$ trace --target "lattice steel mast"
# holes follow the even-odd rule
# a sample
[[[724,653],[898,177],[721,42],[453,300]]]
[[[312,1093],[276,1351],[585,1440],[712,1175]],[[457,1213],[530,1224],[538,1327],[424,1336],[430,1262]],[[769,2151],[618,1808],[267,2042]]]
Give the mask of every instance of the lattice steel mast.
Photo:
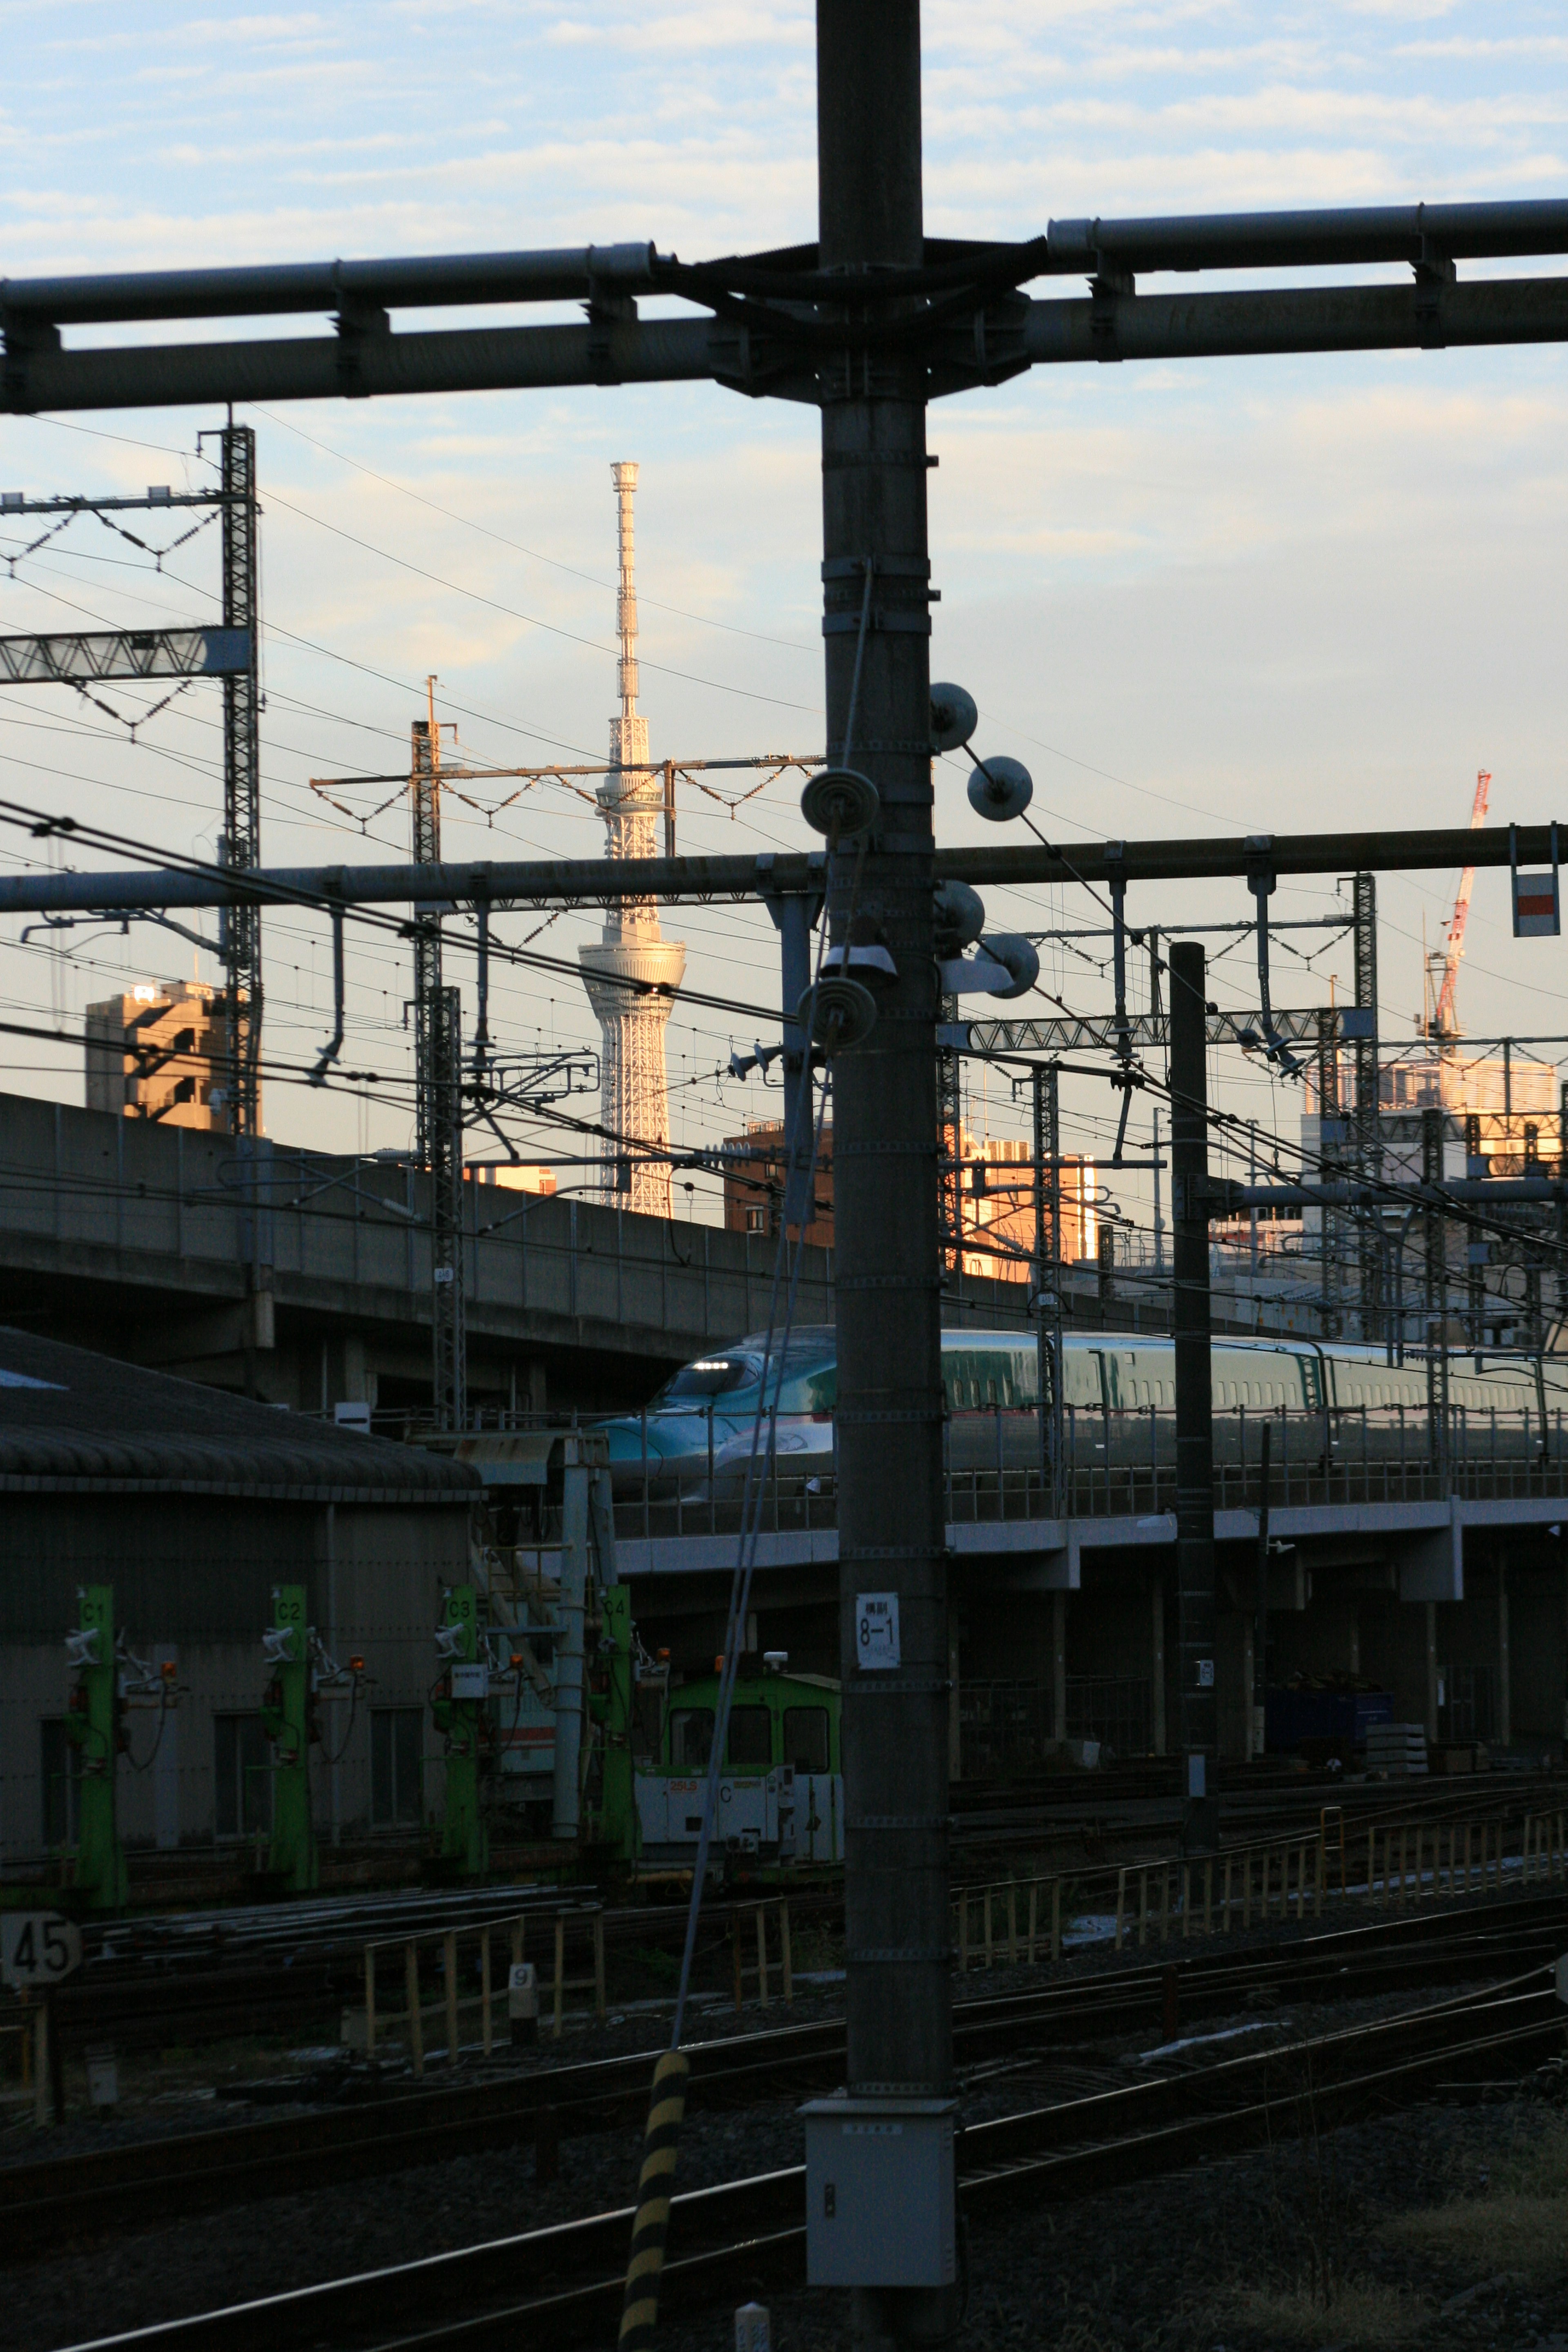
[[[669,1215],[670,1183],[668,1165],[626,1150],[626,1138],[662,1153],[670,1140],[664,1033],[684,971],[685,945],[662,940],[656,901],[630,898],[608,904],[601,942],[578,950],[586,992],[603,1034],[601,1120],[607,1132],[604,1146],[606,1198],[644,1213]],[[647,720],[637,710],[637,612],[633,507],[638,467],[624,460],[612,466],[619,509],[619,715],[610,722],[610,770],[596,795],[607,829],[607,855],[611,859],[652,856],[665,801],[664,778],[649,765]]]
[[[466,1344],[462,1243],[463,1129],[461,1087],[461,1002],[459,989],[443,985],[440,913],[434,910],[417,915],[413,924],[417,1160],[430,1178],[432,1391],[437,1424],[442,1430],[461,1430],[466,1418]],[[440,756],[438,726],[434,715],[433,677],[427,681],[428,716],[413,723],[410,790],[414,861],[420,866],[440,864]]]
[[[248,664],[224,677],[224,821],[219,863],[238,871],[260,866],[258,513],[255,430],[230,423],[221,430],[222,532],[222,619],[226,629],[245,631],[248,637]],[[256,1137],[260,1131],[260,1059],[263,1006],[260,907],[240,904],[225,910],[222,944],[226,966],[226,1026],[231,1066],[230,1128],[237,1136]]]

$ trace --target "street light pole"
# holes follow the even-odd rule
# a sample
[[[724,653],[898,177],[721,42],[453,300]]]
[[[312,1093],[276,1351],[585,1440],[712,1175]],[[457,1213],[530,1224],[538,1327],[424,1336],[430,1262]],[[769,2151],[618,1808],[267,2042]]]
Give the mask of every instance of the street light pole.
[[[829,887],[829,920],[840,935],[850,906],[879,927],[897,967],[868,1040],[835,1062],[834,1141],[840,1582],[846,1842],[847,2089],[851,2098],[945,2099],[952,2082],[948,1894],[948,1650],[937,1215],[936,977],[934,960],[924,365],[915,355],[887,346],[824,352],[820,364],[827,757],[869,774],[880,802],[863,859],[841,851]],[[853,295],[856,280],[922,266],[919,0],[817,0],[820,264]],[[938,2286],[856,2289],[856,2335],[860,2343],[935,2341],[953,2326],[952,2292]],[[873,1593],[896,1601],[897,1664],[868,1663],[859,1638],[863,1598]],[[845,746],[869,564],[872,571],[852,741]]]

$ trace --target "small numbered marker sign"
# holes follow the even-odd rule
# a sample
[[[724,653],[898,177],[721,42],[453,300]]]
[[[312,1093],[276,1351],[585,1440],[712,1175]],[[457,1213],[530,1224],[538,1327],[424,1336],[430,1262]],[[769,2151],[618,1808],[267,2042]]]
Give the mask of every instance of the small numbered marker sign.
[[[0,1980],[12,1989],[47,1987],[64,1980],[82,1965],[80,1931],[75,1922],[51,1912],[17,1912],[0,1915]]]
[[[857,1664],[862,1671],[894,1670],[900,1664],[899,1595],[895,1592],[858,1594],[856,1605],[857,1633]]]

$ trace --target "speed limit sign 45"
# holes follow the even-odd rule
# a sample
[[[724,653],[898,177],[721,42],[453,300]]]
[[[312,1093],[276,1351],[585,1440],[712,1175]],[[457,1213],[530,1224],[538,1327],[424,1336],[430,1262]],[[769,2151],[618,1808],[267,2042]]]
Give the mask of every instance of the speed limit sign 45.
[[[11,1989],[46,1988],[62,1981],[81,1967],[82,1950],[79,1929],[74,1921],[53,1912],[0,1912],[0,1980]]]

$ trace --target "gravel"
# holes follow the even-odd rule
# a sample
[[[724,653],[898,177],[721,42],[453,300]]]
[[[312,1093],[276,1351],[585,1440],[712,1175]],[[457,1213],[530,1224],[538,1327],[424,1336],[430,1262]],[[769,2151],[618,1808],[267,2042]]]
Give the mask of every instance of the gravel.
[[[1475,2109],[1428,2105],[1327,2136],[1315,2146],[1291,2143],[1074,2203],[990,2219],[969,2235],[970,2305],[959,2340],[963,2352],[1348,2352],[1395,2343],[1416,2352],[1568,2352],[1568,2237],[1559,2237],[1556,2278],[1536,2278],[1390,2250],[1373,2233],[1384,2216],[1482,2189],[1493,2164],[1539,2137],[1548,2119],[1540,2103],[1522,2099]],[[773,2352],[837,2352],[850,2343],[843,2295],[759,2290],[771,2311]],[[1277,2313],[1247,2311],[1248,2292],[1301,2289],[1328,2263],[1339,2297],[1327,2310],[1314,2294]],[[727,2315],[680,2328],[679,2352],[732,2352],[733,2323]]]
[[[1474,2187],[1497,2156],[1541,2129],[1542,2103],[1513,2098],[1498,2106],[1431,2106],[1328,2136],[1312,2149],[1286,2145],[1084,2201],[1018,2212],[975,2228],[970,2251],[971,2305],[961,2345],[976,2352],[1280,2352],[1280,2347],[1402,2341],[1416,2352],[1453,2347],[1568,2352],[1568,2286],[1393,2251],[1373,2236],[1382,2215]],[[563,2140],[555,2181],[536,2183],[531,2126],[524,2143],[401,2173],[265,2200],[214,2217],[156,2225],[8,2271],[0,2345],[34,2351],[621,2207],[633,2198],[641,2134],[628,2128]],[[1252,2005],[1194,2022],[1187,2046],[1138,2064],[1162,2040],[1157,2029],[974,2070],[965,2086],[963,2115],[971,2121],[1194,2066],[1453,1998],[1460,1987],[1326,2004]],[[793,2098],[746,2109],[689,2114],[681,2146],[678,2188],[683,2191],[802,2161],[804,2135]],[[1325,2259],[1360,2288],[1405,2296],[1394,2315],[1420,2323],[1415,2333],[1338,2334],[1321,2312],[1303,2335],[1252,2324],[1237,2299],[1246,2282],[1289,2285],[1321,2272]],[[173,2097],[154,2094],[112,2126],[77,2122],[31,2140],[41,2157],[248,2114],[187,2084]],[[773,2309],[773,2352],[814,2352],[847,2342],[842,2297],[762,2292]],[[521,2062],[529,2069],[658,2045],[660,2020],[644,2012],[547,2041]],[[714,2007],[693,2022],[701,2037],[837,2013],[841,1987],[803,1988],[792,2011]],[[727,2315],[670,2331],[671,2352],[731,2352],[733,2324]],[[1047,1971],[1019,1969],[969,1979],[970,1995],[1039,1986]]]

